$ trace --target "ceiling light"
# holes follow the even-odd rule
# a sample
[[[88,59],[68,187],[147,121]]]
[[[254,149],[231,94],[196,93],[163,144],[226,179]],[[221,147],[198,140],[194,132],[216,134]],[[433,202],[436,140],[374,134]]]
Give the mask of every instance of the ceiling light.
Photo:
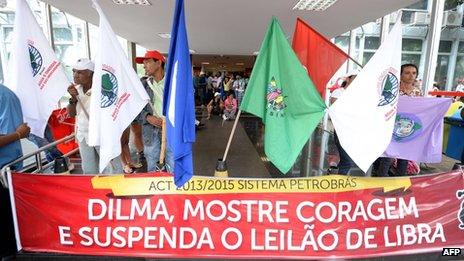
[[[254,53],[253,51],[253,55],[257,56],[259,53],[259,51],[255,51]]]
[[[116,4],[123,5],[151,5],[149,1],[147,0],[114,0],[112,1]]]
[[[170,39],[171,38],[171,34],[169,33],[158,33],[157,35],[162,38],[166,39]]]
[[[208,62],[202,62],[201,64],[207,65],[211,64]]]
[[[191,49],[189,49],[190,54],[194,54],[197,52],[195,50]]]
[[[325,10],[334,4],[337,0],[300,0],[294,5],[293,10],[297,9],[298,10],[320,11],[321,11]]]
[[[243,62],[239,62],[239,63],[234,64],[238,66],[243,66],[245,64]]]

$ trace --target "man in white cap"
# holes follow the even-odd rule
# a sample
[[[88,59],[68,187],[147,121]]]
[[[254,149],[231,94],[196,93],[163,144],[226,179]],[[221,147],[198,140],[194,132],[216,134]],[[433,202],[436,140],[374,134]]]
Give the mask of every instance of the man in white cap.
[[[73,66],[73,81],[75,82],[68,87],[68,91],[71,96],[67,107],[69,115],[73,117],[77,116],[76,127],[76,139],[79,145],[79,151],[82,162],[82,169],[84,174],[95,174],[99,173],[99,147],[92,147],[88,145],[89,117],[92,80],[95,65],[92,61],[86,58],[80,58]],[[112,166],[105,168],[104,173],[109,173],[116,172],[119,165],[115,165],[115,168],[111,167]]]

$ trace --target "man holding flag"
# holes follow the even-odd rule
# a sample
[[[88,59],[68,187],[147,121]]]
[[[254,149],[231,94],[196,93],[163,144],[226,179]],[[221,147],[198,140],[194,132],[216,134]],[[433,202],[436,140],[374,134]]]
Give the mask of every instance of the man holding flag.
[[[161,148],[162,144],[162,127],[164,119],[162,108],[163,104],[163,99],[165,84],[165,73],[164,69],[166,60],[157,50],[146,51],[145,56],[135,58],[136,63],[143,65],[147,78],[142,79],[142,83],[150,99],[150,103],[145,106],[141,114],[142,126],[142,133],[144,148],[144,152],[147,162],[147,171],[151,172],[156,170],[158,161],[160,161]],[[173,161],[171,149],[167,146],[166,151],[165,163],[168,171],[173,167]]]
[[[121,155],[121,144],[120,139],[122,134],[142,110],[149,100],[149,98],[127,58],[117,39],[116,35],[110,25],[105,15],[96,0],[94,0],[93,5],[100,17],[99,33],[100,38],[98,46],[99,50],[95,60],[95,70],[92,81],[92,93],[90,101],[89,124],[89,146],[100,146],[99,161],[99,171],[102,172],[105,167],[115,158]]]

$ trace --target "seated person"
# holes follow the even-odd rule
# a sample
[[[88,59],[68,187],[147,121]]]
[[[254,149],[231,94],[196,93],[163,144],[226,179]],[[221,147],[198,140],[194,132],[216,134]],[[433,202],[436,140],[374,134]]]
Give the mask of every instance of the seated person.
[[[224,102],[224,110],[223,119],[226,120],[231,120],[235,119],[235,117],[237,110],[238,106],[237,105],[237,101],[234,97],[234,93],[233,92],[229,92],[227,99]]]
[[[224,104],[222,100],[220,98],[220,94],[221,93],[217,92],[214,94],[214,98],[208,103],[207,107],[208,115],[207,119],[209,120],[211,118],[211,114],[220,115],[222,112],[224,108]]]

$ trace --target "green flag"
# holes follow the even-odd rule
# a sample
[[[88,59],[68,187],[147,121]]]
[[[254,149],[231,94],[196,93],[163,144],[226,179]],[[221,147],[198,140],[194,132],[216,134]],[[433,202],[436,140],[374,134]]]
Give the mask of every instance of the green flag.
[[[311,80],[292,49],[285,36],[277,19],[273,17],[258,55],[245,95],[241,104],[241,109],[260,117],[265,125],[264,138],[265,153],[269,159],[281,172],[286,173],[292,167],[304,145],[324,115],[325,105]]]

